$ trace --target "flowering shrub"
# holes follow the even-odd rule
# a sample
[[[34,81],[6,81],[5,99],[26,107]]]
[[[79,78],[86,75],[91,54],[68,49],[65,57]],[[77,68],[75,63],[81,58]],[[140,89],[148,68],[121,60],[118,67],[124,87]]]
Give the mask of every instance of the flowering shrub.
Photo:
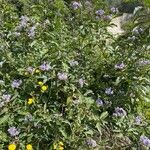
[[[107,32],[107,28],[110,24],[111,19],[115,16],[118,10],[114,8],[107,7],[107,4],[99,0],[92,3],[91,1],[78,1],[65,2],[64,0],[36,2],[38,1],[18,1],[19,6],[6,0],[1,6],[1,29],[0,49],[1,53],[0,58],[0,85],[1,89],[0,94],[0,149],[17,150],[21,149],[32,150],[36,149],[53,150],[68,150],[72,149],[76,150],[80,149],[84,150],[93,149],[139,149],[137,148],[145,149],[150,147],[149,140],[150,131],[146,105],[149,105],[150,92],[149,82],[149,56],[148,39],[147,30],[143,30],[141,34],[136,34],[131,31],[127,37],[121,37],[114,39],[112,35]],[[130,36],[135,36],[135,39],[129,39]]]

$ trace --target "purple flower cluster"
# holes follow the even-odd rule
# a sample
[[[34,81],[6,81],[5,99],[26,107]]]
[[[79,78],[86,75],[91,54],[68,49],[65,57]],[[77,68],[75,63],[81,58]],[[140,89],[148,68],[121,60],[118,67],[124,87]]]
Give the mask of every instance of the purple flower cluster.
[[[109,15],[105,15],[105,11],[102,9],[100,9],[96,11],[95,14],[97,15],[96,18],[97,19],[101,19],[99,18],[106,20],[104,21],[108,21],[112,19],[112,15],[111,14]]]
[[[97,13],[95,14],[101,17],[105,14],[105,11],[101,9],[99,10],[98,10],[94,13]]]
[[[20,88],[18,87],[22,84],[22,80],[14,80],[11,85],[13,89],[14,88]]]
[[[97,105],[100,106],[104,106],[104,104],[103,100],[99,99],[97,99],[96,102]]]
[[[90,138],[86,140],[86,142],[88,146],[93,148],[97,146],[97,145],[96,141]]]
[[[150,60],[141,60],[143,61],[139,61],[139,65],[141,66],[146,65],[150,65]]]
[[[34,26],[30,28],[28,32],[28,37],[33,38],[34,38],[35,34],[35,32],[36,26]]]
[[[29,20],[30,19],[26,16],[21,16],[20,21],[20,23],[18,27],[16,28],[20,30],[21,30],[21,29],[26,27]]]
[[[2,96],[2,100],[4,100],[6,102],[10,102],[11,98],[11,95],[9,94],[3,94]]]
[[[3,94],[0,100],[0,108],[4,106],[6,103],[10,102],[11,98],[11,95],[9,94]]]
[[[43,64],[39,66],[39,69],[43,71],[48,71],[53,68],[47,63],[45,61]]]
[[[57,75],[59,80],[64,80],[64,81],[68,79],[68,77],[66,73],[60,73],[60,71]]]
[[[13,137],[19,135],[20,132],[19,131],[16,127],[10,127],[8,130],[8,131],[11,137],[12,136]]]
[[[105,93],[105,94],[109,95],[113,95],[114,93],[114,92],[111,87],[110,88],[106,88]]]
[[[118,13],[119,11],[118,12],[118,8],[114,7],[111,7],[110,11],[113,13]]]
[[[117,107],[115,109],[115,113],[114,111],[113,116],[119,117],[126,116],[128,114],[126,112],[123,108]]]
[[[138,34],[142,33],[144,31],[142,30],[144,29],[140,28],[137,27],[133,29],[132,32],[132,33],[137,35]]]
[[[108,19],[108,21],[112,19],[112,15],[107,15],[103,16],[103,19],[107,21]]]
[[[140,125],[142,121],[141,117],[139,116],[138,115],[135,119],[135,121],[136,125]]]
[[[140,141],[144,146],[149,147],[150,147],[150,139],[147,137],[142,135],[140,138]]]
[[[82,7],[81,3],[74,1],[72,3],[72,7],[75,11],[76,10]]]
[[[123,62],[115,65],[115,69],[117,69],[121,70],[125,68],[125,64]]]

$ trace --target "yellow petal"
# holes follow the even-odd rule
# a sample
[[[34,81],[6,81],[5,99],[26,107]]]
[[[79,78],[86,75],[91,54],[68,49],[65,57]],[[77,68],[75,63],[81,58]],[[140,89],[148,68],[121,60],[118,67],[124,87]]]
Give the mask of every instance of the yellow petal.
[[[39,80],[38,85],[42,86],[43,84],[44,83],[40,81]]]
[[[15,144],[11,144],[8,146],[8,150],[15,150],[16,149],[16,145]]]
[[[60,146],[64,146],[64,144],[61,140],[59,143]]]
[[[33,150],[32,146],[33,145],[30,144],[26,145],[26,150]]]

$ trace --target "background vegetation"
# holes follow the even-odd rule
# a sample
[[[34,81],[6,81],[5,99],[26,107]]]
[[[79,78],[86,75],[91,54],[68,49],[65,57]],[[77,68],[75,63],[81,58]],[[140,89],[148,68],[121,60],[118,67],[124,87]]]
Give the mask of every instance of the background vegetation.
[[[117,16],[118,11],[101,0],[76,2],[61,0],[34,0],[30,1],[26,0],[6,0],[4,1],[0,0],[0,37],[0,89],[0,149],[4,150],[8,148],[10,150],[20,149],[33,150],[31,149],[42,150],[40,149],[49,150],[55,149],[60,150],[86,150],[90,149],[103,150],[112,150],[127,149],[134,150],[139,149],[144,150],[150,147],[150,84],[150,45],[149,47],[150,36],[149,19],[147,19],[149,11],[148,5],[143,7],[140,13],[135,16],[134,21],[134,25],[122,36],[115,38],[107,31],[107,27],[111,25],[111,19]]]

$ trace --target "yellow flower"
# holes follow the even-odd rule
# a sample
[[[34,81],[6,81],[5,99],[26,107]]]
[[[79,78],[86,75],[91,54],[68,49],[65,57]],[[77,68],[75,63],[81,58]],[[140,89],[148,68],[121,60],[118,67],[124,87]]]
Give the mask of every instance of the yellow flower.
[[[16,149],[16,145],[14,144],[9,144],[8,149],[9,150],[15,150]]]
[[[48,86],[44,85],[41,87],[41,91],[43,92],[47,90],[48,88]]]
[[[38,85],[42,86],[44,84],[41,80],[40,82],[39,80]]]
[[[40,71],[41,70],[37,69],[36,68],[35,73],[40,73]]]
[[[64,150],[64,147],[61,146],[60,145],[58,150]]]
[[[64,144],[61,140],[58,144],[60,145],[58,146],[64,146]]]
[[[27,103],[29,104],[27,105],[31,105],[34,101],[34,99],[33,98],[29,98]]]
[[[53,149],[56,150],[57,149],[57,145],[55,144],[53,144]]]
[[[32,146],[33,145],[30,144],[26,145],[26,150],[33,150]]]

